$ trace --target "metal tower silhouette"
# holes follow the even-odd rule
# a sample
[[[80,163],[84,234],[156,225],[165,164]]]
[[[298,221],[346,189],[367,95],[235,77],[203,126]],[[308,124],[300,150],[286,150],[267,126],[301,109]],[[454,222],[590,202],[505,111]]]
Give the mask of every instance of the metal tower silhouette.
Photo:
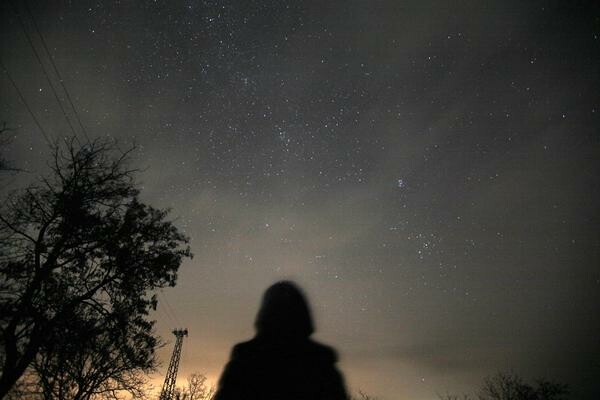
[[[175,387],[178,368],[179,363],[180,359],[183,340],[183,337],[188,335],[188,329],[176,329],[171,332],[176,336],[176,341],[172,356],[170,362],[162,389],[159,400],[172,400]]]

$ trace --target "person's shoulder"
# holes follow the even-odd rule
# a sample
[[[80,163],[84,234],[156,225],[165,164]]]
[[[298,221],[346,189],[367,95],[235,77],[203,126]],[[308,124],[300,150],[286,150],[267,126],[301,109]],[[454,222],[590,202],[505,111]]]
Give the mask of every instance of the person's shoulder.
[[[241,361],[244,360],[253,360],[271,354],[282,354],[292,352],[301,352],[305,356],[317,360],[321,363],[328,364],[335,364],[338,360],[338,354],[334,348],[311,339],[286,346],[281,347],[263,339],[259,338],[254,338],[250,340],[236,344],[233,348],[231,354],[231,360]]]
[[[314,356],[318,358],[323,362],[334,364],[338,361],[338,355],[336,351],[333,347],[317,342],[313,340],[308,340],[308,346],[309,352]]]
[[[257,349],[257,343],[255,339],[252,339],[247,341],[236,344],[233,348],[231,354],[231,359],[236,359],[245,358],[255,353]]]

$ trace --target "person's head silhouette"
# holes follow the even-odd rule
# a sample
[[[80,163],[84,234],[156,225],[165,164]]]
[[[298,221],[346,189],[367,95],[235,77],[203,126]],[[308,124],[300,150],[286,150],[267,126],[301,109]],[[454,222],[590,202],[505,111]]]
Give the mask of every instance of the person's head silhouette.
[[[261,306],[255,321],[256,336],[250,340],[235,345],[231,353],[231,357],[221,376],[214,400],[282,400],[348,400],[343,377],[336,367],[337,355],[334,349],[309,338],[314,329],[310,311],[305,296],[297,285],[289,281],[280,281],[268,288],[263,297]]]
[[[263,297],[261,306],[256,318],[255,325],[258,336],[274,338],[299,339],[306,339],[314,332],[314,328],[309,307],[303,293],[293,282],[287,281],[280,281],[268,288]]]

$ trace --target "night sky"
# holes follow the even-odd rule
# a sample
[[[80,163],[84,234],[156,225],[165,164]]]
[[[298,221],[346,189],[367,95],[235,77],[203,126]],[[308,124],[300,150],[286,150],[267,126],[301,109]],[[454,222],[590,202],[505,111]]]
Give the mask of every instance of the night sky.
[[[159,207],[170,207],[176,224],[190,236],[194,258],[182,264],[177,287],[164,290],[156,315],[158,333],[169,343],[158,352],[163,364],[154,380],[160,388],[172,348],[172,328],[187,327],[191,334],[184,340],[180,379],[197,370],[216,382],[233,344],[253,336],[253,322],[263,290],[278,279],[293,279],[306,290],[316,318],[316,338],[337,348],[348,386],[386,400],[435,398],[437,393],[473,391],[486,375],[511,370],[527,378],[543,377],[569,383],[578,398],[600,398],[600,245],[598,204],[600,193],[600,8],[592,1],[499,1],[495,2],[373,1],[121,1],[29,1],[29,6],[90,137],[107,136],[139,145],[131,163],[143,169],[139,176],[143,200]],[[1,21],[1,60],[51,140],[72,134],[12,8],[3,1]],[[0,119],[14,129],[6,157],[28,172],[10,178],[14,187],[45,171],[48,149],[41,133],[3,69],[0,81]],[[23,2],[13,1],[79,136],[83,136],[50,65]]]

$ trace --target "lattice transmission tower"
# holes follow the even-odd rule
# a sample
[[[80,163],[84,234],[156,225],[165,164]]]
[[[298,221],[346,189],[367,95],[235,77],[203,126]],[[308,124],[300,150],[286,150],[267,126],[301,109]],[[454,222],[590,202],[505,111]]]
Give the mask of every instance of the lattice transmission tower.
[[[183,341],[183,337],[188,335],[188,329],[177,329],[172,331],[176,338],[175,346],[173,352],[166,375],[165,379],[159,399],[160,400],[172,400],[175,388],[177,375]]]

